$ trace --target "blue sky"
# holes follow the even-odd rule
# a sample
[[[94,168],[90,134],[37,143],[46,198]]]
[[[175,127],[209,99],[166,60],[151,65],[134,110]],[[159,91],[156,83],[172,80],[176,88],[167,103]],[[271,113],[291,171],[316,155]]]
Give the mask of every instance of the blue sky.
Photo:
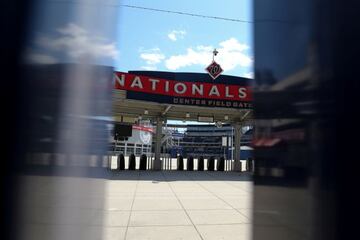
[[[204,68],[212,61],[211,53],[213,48],[217,48],[219,53],[215,60],[219,62],[224,70],[224,74],[240,76],[250,76],[253,71],[253,59],[252,24],[202,18],[166,13],[131,8],[119,7],[119,22],[117,26],[117,47],[119,55],[115,62],[115,68],[120,71],[137,70],[143,69],[148,70],[191,72],[204,72]],[[202,0],[192,1],[188,0],[174,1],[156,0],[152,1],[140,0],[122,0],[122,4],[169,10],[181,12],[191,13],[252,21],[252,0],[229,0],[221,2],[217,1]]]
[[[120,71],[137,70],[141,69],[167,71],[192,72],[204,72],[204,67],[212,61],[211,55],[213,48],[217,48],[219,53],[215,60],[219,62],[225,70],[224,74],[237,76],[252,77],[253,73],[253,28],[252,24],[201,18],[181,15],[128,8],[120,8],[117,41],[117,47],[119,51],[119,57],[115,62],[115,68]],[[172,1],[156,0],[152,1],[138,0],[122,1],[122,4],[131,5],[205,15],[214,16],[252,21],[252,0],[227,0],[222,2],[211,0],[195,0]],[[169,123],[178,124],[197,124],[197,122],[170,121]]]
[[[120,5],[129,5],[204,15],[252,21],[252,0],[226,0],[222,1],[208,0],[122,0],[103,0],[99,1],[81,0],[37,0],[31,20],[29,36],[24,58],[26,62],[42,64],[52,64],[70,62],[81,62],[85,60],[89,62],[113,67],[119,71],[142,70],[176,71],[181,72],[204,72],[205,67],[212,62],[212,49],[216,47],[219,53],[215,60],[220,63],[224,70],[223,74],[247,77],[253,76],[253,24],[227,21],[181,15],[128,8]]]
[[[79,62],[84,60],[103,65],[109,65],[120,71],[139,70],[151,70],[189,72],[204,72],[204,68],[212,62],[212,50],[216,47],[219,53],[215,60],[220,63],[224,70],[223,74],[250,77],[253,72],[253,53],[252,24],[196,17],[129,8],[121,5],[129,5],[228,18],[252,21],[252,0],[228,0],[221,2],[213,0],[184,0],[180,1],[158,0],[108,0],[96,1],[38,0],[39,4],[34,8],[35,15],[32,19],[32,25],[26,57],[27,61],[39,63]]]

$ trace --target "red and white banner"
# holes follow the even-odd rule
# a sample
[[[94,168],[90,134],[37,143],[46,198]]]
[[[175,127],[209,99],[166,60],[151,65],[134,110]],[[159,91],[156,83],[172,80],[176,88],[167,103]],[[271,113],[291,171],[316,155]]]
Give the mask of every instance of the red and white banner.
[[[132,128],[136,130],[143,131],[147,132],[154,133],[154,132],[153,128],[149,127],[142,126],[138,125],[133,125]]]
[[[251,101],[252,97],[250,87],[246,86],[232,85],[228,85],[217,83],[211,83],[180,81],[162,79],[143,76],[120,72],[115,72],[115,89],[157,94],[179,97],[185,97],[196,98],[217,99],[239,101]]]
[[[132,99],[164,103],[210,107],[243,108],[252,108],[252,96],[251,87],[241,85],[233,84],[215,83],[203,81],[196,81],[196,79],[190,79],[193,81],[185,81],[173,80],[151,77],[120,72],[115,72],[114,79],[115,89],[126,90],[128,99]]]

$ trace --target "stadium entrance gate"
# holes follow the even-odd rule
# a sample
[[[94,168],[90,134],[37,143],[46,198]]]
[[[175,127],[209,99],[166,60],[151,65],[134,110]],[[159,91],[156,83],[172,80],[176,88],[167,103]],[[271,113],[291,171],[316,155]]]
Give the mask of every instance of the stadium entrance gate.
[[[150,71],[131,71],[127,73],[121,72],[114,72],[113,105],[113,115],[116,122],[131,124],[136,123],[139,118],[151,120],[156,125],[156,129],[154,133],[155,141],[155,147],[154,160],[152,169],[157,170],[161,170],[161,146],[163,123],[169,120],[180,120],[206,122],[213,122],[217,124],[224,123],[230,124],[234,126],[234,171],[241,171],[240,152],[240,142],[242,131],[242,126],[252,119],[252,102],[251,79],[233,76],[221,75],[215,79],[211,78],[208,74],[200,73],[181,73]]]

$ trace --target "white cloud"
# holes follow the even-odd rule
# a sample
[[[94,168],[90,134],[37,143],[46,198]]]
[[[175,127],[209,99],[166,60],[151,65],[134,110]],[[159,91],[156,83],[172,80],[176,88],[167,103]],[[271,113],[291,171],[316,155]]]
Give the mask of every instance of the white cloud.
[[[231,70],[237,67],[248,67],[252,65],[253,61],[251,57],[243,52],[248,49],[250,49],[248,45],[239,43],[237,39],[231,37],[230,39],[223,41],[218,44],[221,47],[217,48],[218,52],[219,52],[215,59],[222,67],[225,71],[227,70]],[[188,48],[185,54],[183,54],[172,56],[165,60],[165,65],[168,69],[172,70],[176,70],[185,67],[195,65],[199,65],[203,67],[211,63],[212,57],[212,52],[214,48],[213,46],[205,46],[201,45],[194,48]]]
[[[141,69],[152,71],[150,70],[156,70],[157,69],[156,66],[142,66]]]
[[[140,57],[147,62],[146,63],[146,64],[153,65],[160,63],[165,57],[163,54],[159,53],[143,53],[139,55],[141,56]]]
[[[188,48],[186,54],[180,55],[172,56],[165,61],[165,65],[168,69],[172,70],[176,70],[180,68],[189,66],[194,65],[205,65],[211,63],[209,62],[212,58],[212,52],[213,48],[211,47],[198,46],[195,51],[191,48]],[[209,51],[206,51],[205,48],[209,48]]]
[[[65,27],[57,29],[58,32],[64,35],[70,35],[74,36],[79,35],[87,35],[87,31],[84,29],[75,24],[71,23],[70,23]]]
[[[142,69],[150,70],[154,70],[156,69],[156,65],[160,63],[165,59],[165,55],[160,52],[162,51],[158,48],[154,48],[145,50],[141,48],[140,51],[140,58],[144,60],[147,65],[148,66],[143,66]]]
[[[26,63],[39,64],[53,64],[58,63],[58,60],[56,58],[49,55],[43,54],[34,53],[30,52],[31,53],[26,53],[25,57],[25,61]]]
[[[118,58],[119,53],[114,42],[109,42],[104,38],[100,36],[94,36],[85,29],[75,24],[71,23],[66,26],[62,28],[56,29],[60,36],[55,38],[44,37],[38,38],[37,43],[41,46],[47,48],[51,50],[62,51],[66,51],[67,55],[74,59],[79,59],[88,57],[92,57],[97,58],[102,57],[114,59],[114,60]]]
[[[168,36],[169,39],[173,41],[176,41],[177,39],[175,34],[173,33],[169,33]]]
[[[142,53],[150,53],[157,52],[161,52],[160,48],[156,47],[148,49],[144,49],[143,47],[140,47],[138,51]]]
[[[254,77],[254,72],[249,72],[243,75],[245,76],[243,77],[253,79]]]
[[[242,44],[238,42],[238,40],[234,38],[231,38],[229,39],[219,43],[220,46],[224,49],[234,51],[243,51],[249,49],[249,46],[245,45],[247,44]]]
[[[186,36],[186,31],[182,30],[174,30],[172,31],[167,35],[169,39],[173,41],[177,41],[179,37],[180,38],[184,38],[185,34]]]

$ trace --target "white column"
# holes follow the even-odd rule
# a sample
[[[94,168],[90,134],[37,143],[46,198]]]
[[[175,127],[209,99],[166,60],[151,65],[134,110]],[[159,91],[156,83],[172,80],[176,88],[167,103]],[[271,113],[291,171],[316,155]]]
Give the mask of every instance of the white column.
[[[241,137],[242,131],[241,133],[242,125],[238,123],[234,125],[234,131],[235,135],[234,144],[235,151],[234,152],[235,156],[234,157],[234,171],[241,171],[242,169],[241,170],[240,153],[240,143]]]
[[[154,170],[161,170],[161,162],[160,158],[161,150],[162,129],[162,120],[159,116],[157,119],[156,131],[155,140],[155,155],[154,166]]]

